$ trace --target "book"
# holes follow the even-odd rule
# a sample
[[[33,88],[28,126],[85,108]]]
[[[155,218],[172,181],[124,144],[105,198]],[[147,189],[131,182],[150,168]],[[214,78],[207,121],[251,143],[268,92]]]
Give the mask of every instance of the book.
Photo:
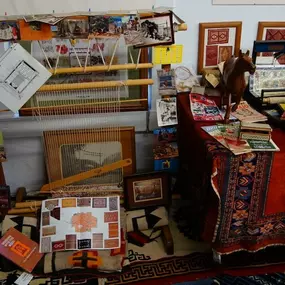
[[[262,140],[248,140],[239,138],[239,124],[225,125],[219,124],[221,125],[206,126],[201,128],[214,138],[221,144],[232,152],[233,154],[238,155],[251,152],[258,151],[278,151],[280,150],[277,146],[272,140],[268,141]]]
[[[270,141],[256,140],[247,140],[253,152],[254,151],[280,151],[280,150],[276,144],[274,143],[272,139]]]
[[[254,122],[267,121],[267,117],[258,112],[249,105],[246,101],[242,101],[239,105],[237,110],[234,112],[232,112],[232,116],[243,122],[254,123]]]
[[[189,97],[190,103],[190,107],[193,117],[195,121],[218,121],[223,120],[223,118],[219,109],[214,101],[209,99],[205,96],[195,93],[190,93]]]
[[[173,143],[169,143],[156,145],[154,149],[153,148],[154,157],[155,161],[157,159],[164,159],[177,157],[179,156],[178,147],[177,143],[175,142],[171,142]]]
[[[154,136],[154,145],[169,143],[178,141],[177,140],[177,128],[175,127],[166,127],[164,128],[155,129],[153,132]]]
[[[242,122],[241,124],[240,137],[242,139],[262,140],[267,140],[268,142],[271,138],[271,135],[272,129],[269,124],[253,123]]]
[[[33,241],[23,234],[14,228],[10,228],[4,235],[0,240],[0,254],[14,263],[23,269],[29,272],[33,272],[32,271],[43,256],[39,251],[39,247],[37,243]]]
[[[224,130],[220,127],[216,125],[212,125],[214,126],[209,126],[201,127],[201,128],[214,138],[221,144],[228,149],[234,154],[237,155],[251,152],[252,151],[249,145],[246,140],[240,140],[238,137],[237,130],[236,132],[236,127],[232,127],[229,131],[229,127],[224,129]],[[235,129],[235,134],[233,134],[233,129]]]

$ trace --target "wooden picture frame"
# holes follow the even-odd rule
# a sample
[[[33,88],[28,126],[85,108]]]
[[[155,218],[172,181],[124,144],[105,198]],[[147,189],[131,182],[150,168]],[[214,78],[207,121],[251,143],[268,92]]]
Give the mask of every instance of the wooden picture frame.
[[[165,172],[151,172],[153,173],[140,174],[124,177],[125,207],[129,210],[138,209],[153,206],[169,206],[170,190],[170,178],[169,173]]]
[[[85,169],[85,167],[80,166],[80,172],[78,168],[79,167],[66,171],[64,165],[65,162],[73,162],[70,153],[67,148],[70,146],[78,149],[78,146],[82,145],[84,146],[94,144],[100,144],[117,143],[119,136],[120,141],[121,153],[119,159],[132,159],[132,164],[122,170],[123,176],[131,175],[136,172],[136,163],[135,140],[135,127],[122,127],[120,130],[120,135],[118,136],[117,130],[113,130],[108,128],[104,129],[83,129],[51,131],[45,131],[43,134],[45,148],[47,169],[49,180],[51,182],[89,170],[99,167],[90,156],[89,161],[89,169]],[[81,158],[77,164],[82,164],[86,158]],[[84,182],[89,185],[92,184],[92,180]],[[69,173],[69,175],[64,175],[64,173]],[[64,157],[65,153],[68,158]],[[107,161],[104,165],[109,164]],[[109,183],[101,183],[105,185]],[[75,153],[73,157],[76,157]],[[72,165],[67,167],[72,167]]]
[[[272,22],[259,22],[258,24],[257,41],[266,40],[264,37],[264,32],[267,28],[271,28],[276,29],[283,28],[285,32],[285,22],[276,22],[270,21]],[[285,41],[285,37],[284,35],[284,39]],[[268,40],[270,40],[270,39],[266,39]]]
[[[204,69],[210,69],[217,68],[220,59],[219,58],[221,55],[221,48],[227,53],[227,57],[232,56],[229,54],[231,49],[234,56],[238,56],[240,49],[241,38],[242,28],[242,22],[214,22],[210,23],[199,23],[199,36],[198,59],[198,73],[201,74]],[[216,34],[212,33],[212,37],[208,31],[210,30],[216,32]],[[207,53],[207,49],[209,53],[209,57],[206,57]],[[207,41],[204,39],[207,38]],[[234,32],[234,36],[232,35]],[[223,58],[226,59],[226,57]]]
[[[258,24],[257,41],[261,41],[265,40],[268,41],[275,40],[280,41],[285,40],[285,22],[275,22],[271,21],[273,22],[259,22]],[[272,62],[271,57],[273,60],[273,53],[271,52],[264,52],[262,53],[258,53],[257,56],[260,57],[268,57],[269,62]],[[278,62],[283,65],[285,64],[285,56],[282,56],[278,58]]]

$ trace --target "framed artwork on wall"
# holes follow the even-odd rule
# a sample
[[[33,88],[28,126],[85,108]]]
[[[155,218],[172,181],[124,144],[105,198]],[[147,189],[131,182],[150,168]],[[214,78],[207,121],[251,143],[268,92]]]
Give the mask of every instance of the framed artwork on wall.
[[[284,41],[285,39],[285,22],[259,22],[257,35],[257,39],[258,41],[262,40],[271,41]],[[273,60],[273,53],[269,52],[264,52],[266,53],[259,54],[259,56],[268,58],[268,63],[271,63]],[[278,58],[279,65],[280,64],[285,64],[285,56],[282,56]]]
[[[238,56],[240,48],[241,37],[242,27],[242,22],[218,22],[214,23],[200,23],[199,28],[199,38],[198,61],[198,72],[202,73],[203,69],[210,69],[217,68],[218,63],[225,61],[233,55]]]

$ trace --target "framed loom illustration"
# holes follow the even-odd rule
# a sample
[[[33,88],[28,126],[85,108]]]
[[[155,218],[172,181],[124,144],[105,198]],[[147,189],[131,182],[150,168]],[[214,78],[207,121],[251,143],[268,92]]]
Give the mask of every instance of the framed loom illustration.
[[[210,69],[217,68],[218,63],[225,61],[233,55],[238,56],[240,48],[242,26],[242,22],[217,22],[215,23],[200,23],[199,30],[199,39],[198,62],[198,72],[202,73],[203,69]]]
[[[259,22],[258,26],[257,39],[259,41],[265,40],[268,41],[284,41],[285,39],[285,22]],[[269,52],[264,52],[260,54],[259,53],[259,59],[258,57],[257,63],[268,64],[272,64],[273,60],[274,61],[273,57],[273,53]],[[284,65],[285,63],[285,56],[283,55],[277,59],[277,63]],[[264,57],[268,57],[265,60]],[[260,58],[261,56],[263,59]]]
[[[123,176],[134,174],[136,170],[135,155],[135,131],[134,127],[123,127],[118,130],[110,128],[96,129],[80,129],[60,131],[61,130],[43,132],[46,155],[46,161],[50,183],[59,180],[100,167],[110,164],[115,161],[119,161],[123,159],[132,159],[132,164],[122,169],[117,169],[108,173],[79,182],[77,185],[91,185],[118,184],[123,181]]]

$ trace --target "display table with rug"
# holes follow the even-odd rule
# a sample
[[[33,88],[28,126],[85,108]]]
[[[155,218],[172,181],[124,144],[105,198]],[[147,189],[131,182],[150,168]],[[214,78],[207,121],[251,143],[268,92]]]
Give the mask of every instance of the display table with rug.
[[[203,239],[211,244],[218,261],[232,253],[243,251],[248,253],[263,250],[269,251],[270,247],[285,246],[285,143],[285,132],[279,129],[274,129],[271,137],[280,149],[280,152],[256,152],[235,156],[200,128],[204,126],[211,125],[215,122],[200,122],[194,121],[189,105],[189,96],[183,94],[178,96],[178,114],[179,118],[178,135],[181,166],[179,181],[182,191],[182,195],[190,200],[191,205],[187,210],[188,221],[192,231],[192,235]]]

